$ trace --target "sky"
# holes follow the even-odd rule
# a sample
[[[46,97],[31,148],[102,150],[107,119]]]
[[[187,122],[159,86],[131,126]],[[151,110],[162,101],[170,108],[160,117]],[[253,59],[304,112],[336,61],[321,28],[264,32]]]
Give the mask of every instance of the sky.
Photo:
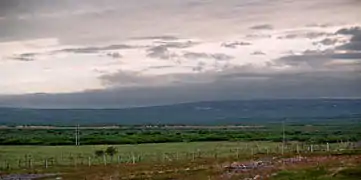
[[[0,0],[0,106],[13,107],[54,108],[116,108],[165,104],[198,101],[287,98],[361,98],[361,0],[170,0],[63,0],[59,1],[47,0]]]

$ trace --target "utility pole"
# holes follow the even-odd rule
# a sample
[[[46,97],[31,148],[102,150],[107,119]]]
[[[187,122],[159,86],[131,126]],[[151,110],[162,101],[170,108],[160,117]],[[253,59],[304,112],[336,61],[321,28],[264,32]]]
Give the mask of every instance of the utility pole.
[[[78,143],[78,147],[80,144],[80,128],[78,127],[80,127],[78,123],[77,127],[78,131],[77,130],[78,134],[77,136],[78,138],[78,142],[77,140]]]
[[[285,142],[286,138],[285,131],[285,123],[286,122],[282,121],[282,131],[283,135],[282,146],[282,156],[284,154]]]
[[[79,124],[78,124],[75,129],[75,145],[78,146],[80,145],[79,136]]]

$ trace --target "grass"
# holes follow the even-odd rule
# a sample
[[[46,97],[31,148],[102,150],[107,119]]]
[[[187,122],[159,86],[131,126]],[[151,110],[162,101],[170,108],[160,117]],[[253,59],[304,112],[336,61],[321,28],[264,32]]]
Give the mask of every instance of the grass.
[[[247,172],[238,172],[228,173],[223,167],[230,162],[237,161],[235,158],[222,158],[216,159],[208,158],[198,159],[194,161],[185,161],[158,163],[154,164],[148,163],[141,163],[133,165],[122,164],[122,165],[99,166],[87,167],[80,167],[75,169],[63,177],[66,179],[86,179],[90,180],[105,179],[125,179],[140,180],[144,179],[163,180],[175,179],[200,180],[217,180],[221,179],[228,180],[237,180],[251,177],[252,178],[260,175],[264,178],[269,177],[273,180],[360,180],[360,171],[361,155],[345,155],[337,157],[324,156],[310,157],[311,161],[297,164],[290,164],[285,166],[281,163],[275,163],[273,168],[270,169],[266,168],[257,170],[251,170]],[[245,162],[250,161],[249,159],[241,159],[240,162]],[[267,175],[276,174],[275,176],[267,176]]]
[[[324,178],[328,173],[327,169],[323,168],[311,168],[311,169],[292,171],[282,171],[272,178],[272,180],[320,180]]]
[[[251,159],[263,156],[280,156],[281,148],[281,144],[272,142],[185,142],[183,143],[166,143],[150,144],[128,145],[117,145],[113,146],[118,150],[117,156],[113,158],[107,157],[107,166],[103,165],[103,157],[96,158],[93,153],[97,150],[104,150],[110,146],[104,145],[70,146],[0,146],[0,171],[13,172],[33,173],[54,172],[66,172],[65,179],[84,179],[84,177],[89,177],[86,179],[102,179],[102,177],[115,177],[120,175],[125,176],[129,179],[175,179],[194,179],[198,180],[207,179],[218,179],[224,172],[223,165],[236,161]],[[278,174],[279,180],[289,180],[286,178],[294,176],[300,178],[312,176],[321,178],[324,171],[319,170],[315,171],[311,171],[303,170],[296,172],[289,170]],[[293,157],[296,143],[290,143],[286,149],[284,157],[289,156]],[[359,175],[354,171],[350,171],[343,174],[337,174],[337,180],[344,180],[345,174],[354,174]],[[325,152],[315,152],[306,154],[309,156],[325,156]],[[132,155],[137,158],[141,157],[140,161],[132,165]],[[29,167],[26,160],[30,156],[33,161],[33,166]],[[341,148],[339,144],[331,144],[332,149]],[[46,169],[44,159],[54,159],[55,161],[49,161]],[[324,145],[322,146],[315,145],[313,149],[325,149]],[[304,151],[308,146],[302,147],[300,144],[300,149]],[[89,156],[91,159],[91,166],[88,167]],[[122,163],[117,163],[120,155]],[[8,163],[11,168],[6,168]],[[341,156],[345,156],[343,152],[341,152]],[[270,155],[265,155],[267,151]],[[324,179],[314,179],[317,180],[326,180]],[[352,156],[352,153],[346,156]],[[335,152],[326,154],[330,155]]]
[[[275,152],[280,143],[264,142],[191,142],[187,143],[170,143],[150,144],[128,145],[114,145],[118,152],[115,158],[112,158],[113,161],[117,161],[119,155],[122,161],[128,161],[133,156],[140,157],[142,161],[152,161],[165,159],[184,158],[191,158],[191,156],[213,157],[216,156],[223,157],[232,155],[234,156],[238,154],[239,156],[252,154],[260,151],[264,152],[274,150]],[[85,146],[0,146],[0,168],[5,166],[4,162],[9,163],[11,167],[19,166],[19,160],[23,162],[31,157],[34,162],[32,163],[43,165],[45,159],[54,159],[58,163],[64,165],[74,164],[74,162],[77,158],[78,163],[88,163],[88,158],[91,157],[92,164],[96,164],[103,163],[103,158],[95,158],[93,153],[97,150],[103,150],[110,146],[104,145],[87,145]],[[111,158],[107,157],[107,162],[111,161]]]
[[[341,170],[335,173],[331,170],[324,167],[320,167],[318,168],[312,168],[294,171],[282,171],[272,178],[271,180],[360,180],[361,178],[361,168],[359,167],[345,167]]]

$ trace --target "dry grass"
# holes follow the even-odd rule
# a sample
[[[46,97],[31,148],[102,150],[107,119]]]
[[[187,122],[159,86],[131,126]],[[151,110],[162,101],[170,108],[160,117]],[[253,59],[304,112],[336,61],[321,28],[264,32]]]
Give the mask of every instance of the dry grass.
[[[126,179],[139,180],[145,179],[160,180],[172,179],[203,180],[227,180],[240,179],[248,177],[254,177],[258,175],[270,178],[272,174],[281,171],[298,171],[313,167],[326,167],[334,169],[342,167],[349,167],[355,164],[361,164],[361,155],[347,155],[343,156],[318,156],[308,157],[306,161],[295,163],[285,163],[281,161],[275,162],[274,167],[270,168],[258,169],[242,172],[226,172],[223,166],[237,160],[233,158],[211,159],[200,159],[193,161],[184,161],[163,163],[159,164],[141,163],[133,165],[134,164],[128,164],[105,166],[81,167],[70,171],[64,175],[64,179],[75,180],[83,179],[92,180]]]

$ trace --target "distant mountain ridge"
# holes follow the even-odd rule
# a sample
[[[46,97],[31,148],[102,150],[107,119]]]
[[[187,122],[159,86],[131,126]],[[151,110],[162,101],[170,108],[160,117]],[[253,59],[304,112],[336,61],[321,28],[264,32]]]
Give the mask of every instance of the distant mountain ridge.
[[[198,102],[159,106],[119,109],[35,109],[13,108],[0,108],[0,124],[7,124],[22,125],[26,124],[53,125],[72,125],[76,124],[93,125],[99,124],[104,125],[114,124],[125,125],[150,124],[183,124],[202,125],[207,124],[211,125],[216,124],[231,124],[254,123],[271,122],[284,120],[305,122],[309,121],[326,120],[343,120],[352,119],[361,120],[361,99],[307,99],[299,100],[248,100],[226,101]]]

